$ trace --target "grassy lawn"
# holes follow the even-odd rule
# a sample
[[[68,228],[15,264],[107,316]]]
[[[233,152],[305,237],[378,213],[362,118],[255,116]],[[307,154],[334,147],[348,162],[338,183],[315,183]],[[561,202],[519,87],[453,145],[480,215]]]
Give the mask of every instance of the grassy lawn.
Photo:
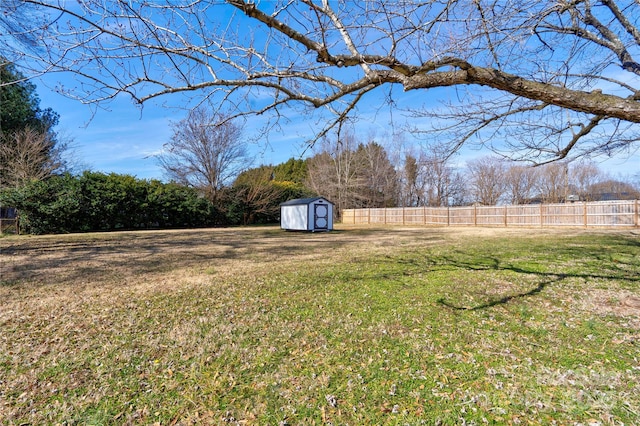
[[[0,424],[267,424],[271,425],[456,424],[640,424],[640,232],[530,229],[418,228],[342,228],[327,234],[288,233],[272,227],[0,238]]]

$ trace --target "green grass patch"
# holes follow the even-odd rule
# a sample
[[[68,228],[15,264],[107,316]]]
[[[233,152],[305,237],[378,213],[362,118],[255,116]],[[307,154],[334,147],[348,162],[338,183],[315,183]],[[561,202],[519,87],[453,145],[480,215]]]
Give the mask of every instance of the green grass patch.
[[[341,424],[634,424],[640,422],[640,242],[636,234],[616,232],[585,233],[572,231],[547,233],[442,229],[346,229],[327,234],[290,234],[269,228],[201,231],[190,239],[181,234],[130,233],[107,236],[59,236],[53,239],[9,237],[2,240],[5,256],[13,256],[0,300],[0,417],[2,424]],[[95,258],[82,258],[79,245]]]

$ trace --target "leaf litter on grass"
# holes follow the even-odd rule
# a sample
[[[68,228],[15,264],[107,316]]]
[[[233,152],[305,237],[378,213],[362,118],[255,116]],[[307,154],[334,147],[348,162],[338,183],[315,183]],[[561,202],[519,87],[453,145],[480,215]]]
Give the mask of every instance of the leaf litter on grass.
[[[637,237],[621,232],[543,231],[534,236],[515,230],[419,228],[346,228],[332,234],[290,234],[268,229],[242,229],[2,239],[3,254],[10,254],[10,284],[2,287],[0,362],[3,379],[0,408],[4,424],[40,423],[181,424],[196,423],[281,424],[513,423],[596,422],[603,424],[631,424],[639,419],[633,407],[640,405],[637,323],[633,302],[638,296],[638,252]],[[618,254],[608,257],[599,255],[600,245]]]

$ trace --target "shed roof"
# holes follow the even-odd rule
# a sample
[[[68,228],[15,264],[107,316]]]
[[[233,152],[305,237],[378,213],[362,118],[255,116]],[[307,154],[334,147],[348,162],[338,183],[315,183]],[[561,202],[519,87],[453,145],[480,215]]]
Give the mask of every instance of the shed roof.
[[[323,200],[331,204],[333,204],[325,198],[323,197],[313,197],[309,198],[305,198],[295,199],[289,200],[280,204],[281,206],[296,205],[307,205],[319,200]]]

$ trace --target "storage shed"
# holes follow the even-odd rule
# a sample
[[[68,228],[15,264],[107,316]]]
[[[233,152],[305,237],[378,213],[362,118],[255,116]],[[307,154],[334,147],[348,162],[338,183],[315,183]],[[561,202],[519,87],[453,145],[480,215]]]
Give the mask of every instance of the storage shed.
[[[314,197],[316,198],[293,199],[280,204],[281,222],[281,228],[285,230],[318,231],[329,231],[333,229],[333,204],[329,201],[322,197]]]

